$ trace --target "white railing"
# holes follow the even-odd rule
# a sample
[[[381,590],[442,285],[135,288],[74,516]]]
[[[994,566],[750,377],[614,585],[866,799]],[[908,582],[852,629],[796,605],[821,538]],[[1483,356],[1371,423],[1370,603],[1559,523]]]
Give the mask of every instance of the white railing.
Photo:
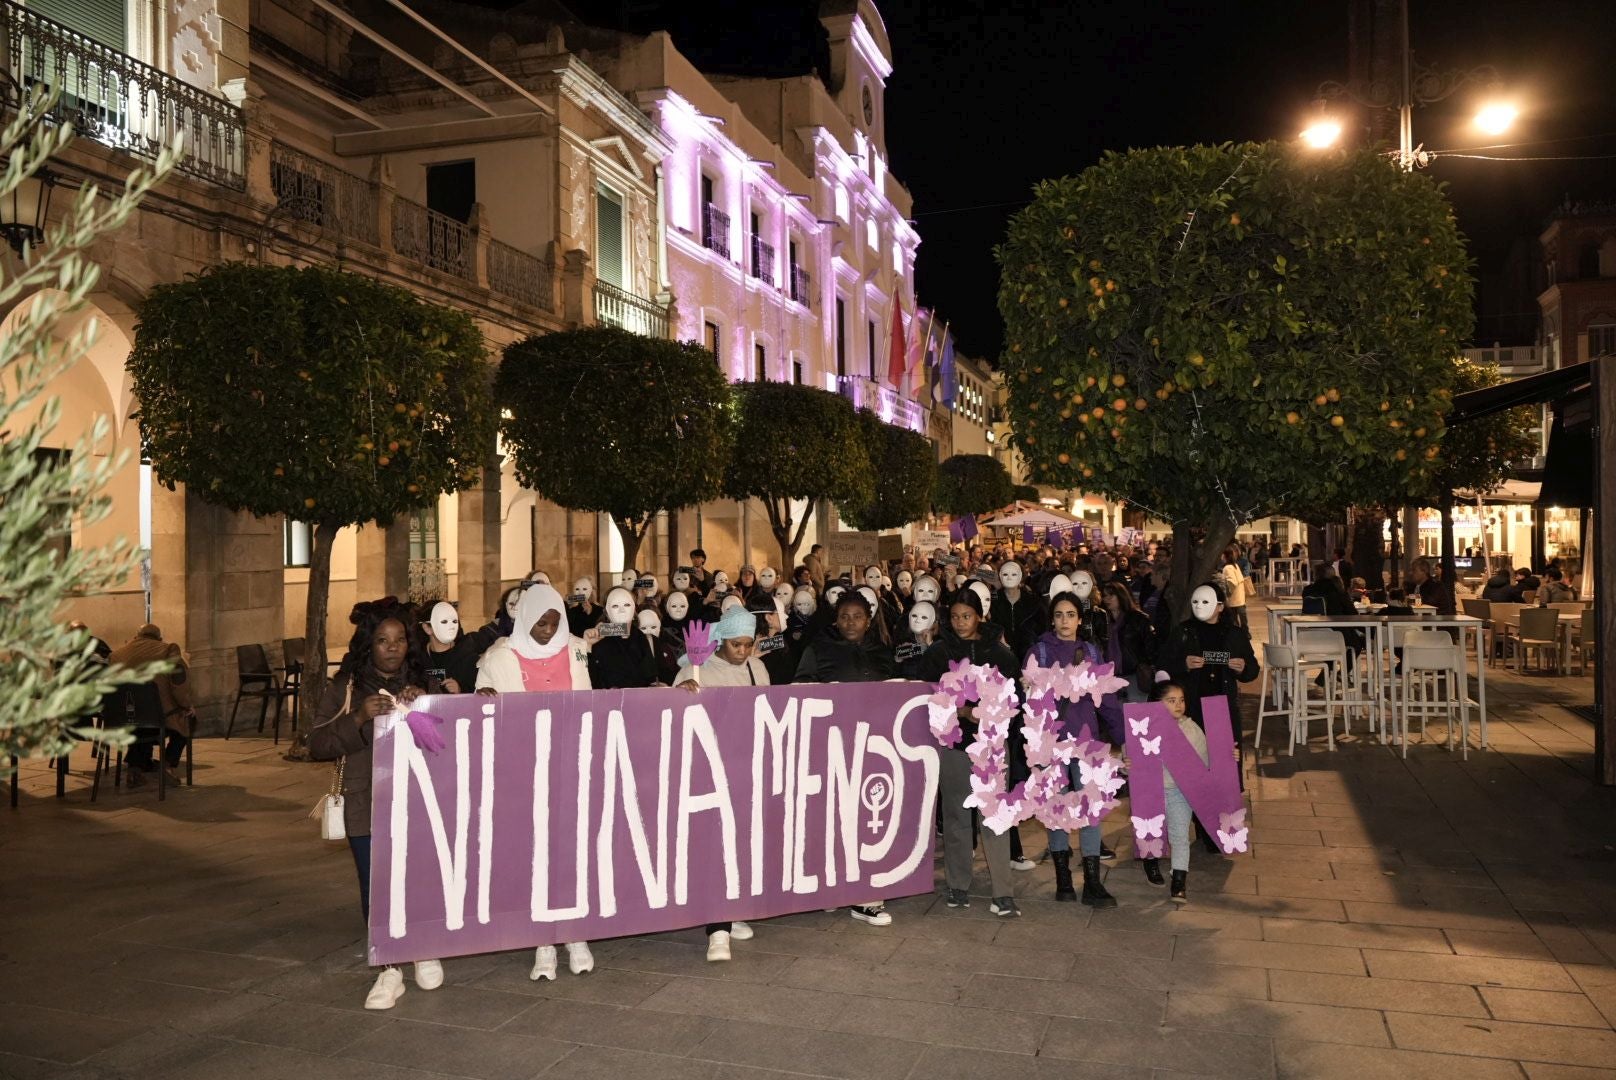
[[[45,85],[59,93],[47,119],[71,124],[76,133],[107,146],[150,161],[182,134],[185,148],[176,168],[181,172],[241,191],[246,185],[244,120],[241,110],[226,101],[9,0],[0,5],[0,55],[14,87],[8,88],[8,97]]]
[[[904,396],[893,388],[884,386],[864,376],[842,376],[837,378],[839,390],[858,408],[869,409],[886,422],[923,434],[927,432],[926,409],[918,403]]]
[[[595,318],[598,324],[614,326],[648,337],[667,339],[669,327],[667,311],[648,299],[638,296],[605,282],[596,281],[594,291]]]

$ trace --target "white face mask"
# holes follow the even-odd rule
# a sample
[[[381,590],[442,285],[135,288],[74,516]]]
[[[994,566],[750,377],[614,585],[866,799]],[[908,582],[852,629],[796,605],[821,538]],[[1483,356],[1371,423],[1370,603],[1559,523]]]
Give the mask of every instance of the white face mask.
[[[817,601],[812,592],[806,589],[800,589],[795,592],[791,599],[792,608],[800,617],[807,618],[813,615],[817,609]]]
[[[528,576],[527,581],[548,585],[552,584],[548,574],[542,571],[535,571]]]
[[[911,632],[918,636],[929,632],[936,626],[936,612],[934,606],[928,602],[917,602],[910,612],[908,618],[908,624]]]
[[[941,588],[937,580],[929,575],[923,575],[914,582],[913,595],[917,601],[923,601],[934,604],[939,601]]]
[[[878,596],[874,588],[867,585],[860,587],[857,591],[867,602],[872,613],[878,610],[879,604]]]
[[[592,579],[587,577],[583,577],[575,581],[573,588],[574,596],[583,601],[588,601],[592,599],[594,594],[594,583]]]
[[[515,619],[520,598],[521,590],[513,590],[507,598],[504,607],[506,614],[513,620]]]
[[[731,594],[726,596],[721,603],[720,610],[721,614],[729,611],[734,608],[742,606],[743,602],[738,595]]]
[[[607,595],[604,606],[608,622],[619,624],[631,624],[634,620],[636,606],[632,592],[620,587],[612,589]]]
[[[1048,599],[1052,599],[1066,592],[1071,592],[1073,588],[1071,579],[1066,574],[1057,574],[1051,579],[1048,589]]]
[[[451,645],[456,641],[460,626],[457,611],[451,603],[439,601],[432,609],[429,622],[432,635],[440,644]]]
[[[833,607],[840,596],[845,592],[845,588],[839,584],[832,586],[826,590],[825,597],[826,603]]]
[[[691,582],[689,573],[677,572],[672,577],[672,591],[677,592],[686,592],[690,587]]]
[[[714,590],[721,593],[729,591],[729,578],[726,571],[719,571],[713,576]]]
[[[1023,571],[1018,563],[1011,561],[1002,565],[999,571],[999,580],[1002,587],[1006,589],[1019,589],[1023,581]]]
[[[619,577],[619,586],[631,589],[638,576],[638,570],[631,568],[624,570]]]
[[[639,612],[636,618],[638,629],[651,638],[655,638],[660,635],[661,627],[660,617],[655,610],[646,609]]]
[[[674,621],[683,620],[689,613],[689,603],[687,595],[682,592],[673,592],[666,600],[666,612]]]
[[[1219,604],[1216,592],[1211,586],[1204,585],[1198,587],[1193,591],[1191,599],[1191,610],[1196,619],[1205,623],[1212,623],[1216,617]]]
[[[873,589],[879,589],[882,584],[883,574],[880,568],[876,566],[871,566],[867,568],[864,576],[865,584]]]
[[[1095,583],[1091,574],[1087,571],[1077,571],[1072,580],[1072,590],[1080,600],[1087,601],[1095,591]]]
[[[785,604],[789,605],[792,600],[794,591],[792,586],[788,583],[783,581],[777,583],[773,588],[772,595],[778,600]]]
[[[913,575],[911,571],[907,570],[901,570],[898,574],[896,580],[896,584],[899,591],[906,596],[911,593],[913,586]]]
[[[969,588],[977,595],[981,602],[983,611],[988,611],[992,601],[992,593],[988,586],[984,583],[980,581],[973,581],[969,583]]]
[[[956,592],[965,586],[967,579],[963,573],[956,573],[952,580],[952,588]]]
[[[757,573],[757,578],[758,582],[764,589],[773,590],[778,580],[778,576],[775,570],[771,567],[765,567]]]

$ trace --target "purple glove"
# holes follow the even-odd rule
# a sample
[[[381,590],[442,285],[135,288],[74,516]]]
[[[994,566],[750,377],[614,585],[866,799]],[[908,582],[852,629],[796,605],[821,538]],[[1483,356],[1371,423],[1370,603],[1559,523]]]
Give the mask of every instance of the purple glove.
[[[417,746],[426,752],[435,753],[442,751],[446,746],[446,742],[437,729],[445,722],[441,717],[418,711],[410,711],[406,717],[406,723]]]
[[[699,667],[717,651],[718,643],[712,639],[710,624],[697,621],[688,625],[683,633],[687,659],[691,667]]]

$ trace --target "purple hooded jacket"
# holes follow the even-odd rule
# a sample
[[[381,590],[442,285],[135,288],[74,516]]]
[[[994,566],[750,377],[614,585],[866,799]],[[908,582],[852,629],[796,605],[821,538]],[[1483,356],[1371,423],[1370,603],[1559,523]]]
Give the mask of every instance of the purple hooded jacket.
[[[1089,733],[1115,745],[1124,740],[1124,720],[1120,700],[1113,694],[1105,694],[1098,709],[1087,695],[1076,701],[1061,701],[1058,706],[1058,717],[1063,735],[1074,736],[1087,729]],[[1028,650],[1028,656],[1036,657],[1040,666],[1048,667],[1055,664],[1074,665],[1086,660],[1092,664],[1102,663],[1099,649],[1094,645],[1080,641],[1063,641],[1051,630],[1041,635]]]

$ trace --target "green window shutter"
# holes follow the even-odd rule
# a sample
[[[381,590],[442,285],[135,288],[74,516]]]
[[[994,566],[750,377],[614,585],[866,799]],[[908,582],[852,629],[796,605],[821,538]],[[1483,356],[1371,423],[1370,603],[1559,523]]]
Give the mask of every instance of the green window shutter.
[[[98,42],[121,52],[127,51],[127,24],[124,0],[28,0],[25,6],[42,15]]]
[[[596,272],[597,278],[619,288],[626,288],[624,260],[624,233],[623,210],[621,198],[607,188],[597,188],[597,243]]]

